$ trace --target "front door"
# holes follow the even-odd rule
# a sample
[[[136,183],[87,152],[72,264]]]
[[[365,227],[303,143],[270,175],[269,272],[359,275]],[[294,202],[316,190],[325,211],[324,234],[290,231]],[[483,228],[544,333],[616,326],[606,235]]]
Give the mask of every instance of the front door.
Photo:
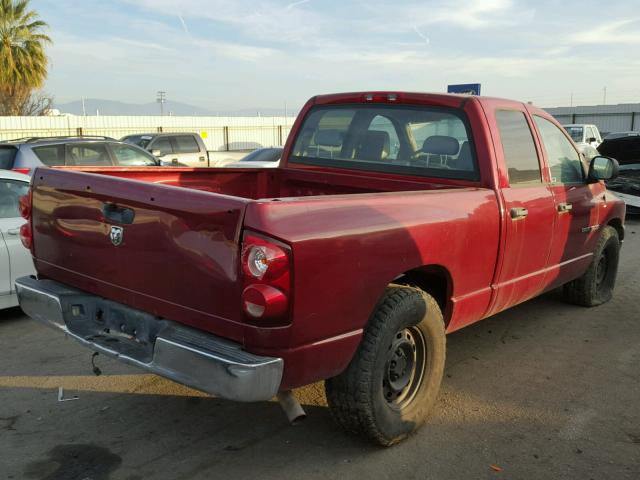
[[[548,264],[549,271],[545,283],[545,288],[549,289],[563,284],[582,274],[590,264],[593,250],[600,235],[598,221],[598,203],[603,197],[606,188],[600,183],[588,184],[586,177],[587,167],[583,162],[580,154],[561,128],[542,116],[534,115],[534,121],[539,133],[550,175],[550,186],[554,199],[556,218],[552,244]]]
[[[501,189],[505,207],[503,219],[505,223],[501,260],[497,270],[494,299],[490,313],[495,313],[535,296],[541,292],[551,243],[553,225],[555,220],[555,208],[552,193],[543,176],[540,159],[528,117],[524,111],[498,108],[494,113],[495,125],[494,131],[499,132],[499,141],[495,141],[496,154],[499,164],[505,166],[509,184]]]

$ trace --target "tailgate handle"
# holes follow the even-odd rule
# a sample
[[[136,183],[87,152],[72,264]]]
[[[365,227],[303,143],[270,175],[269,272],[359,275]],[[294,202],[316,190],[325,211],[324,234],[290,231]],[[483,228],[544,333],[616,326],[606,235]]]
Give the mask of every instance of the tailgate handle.
[[[105,203],[102,210],[104,215],[105,219],[109,220],[115,223],[124,224],[132,224],[135,217],[135,213],[133,209],[128,208],[124,207],[120,207],[115,204],[111,203]]]

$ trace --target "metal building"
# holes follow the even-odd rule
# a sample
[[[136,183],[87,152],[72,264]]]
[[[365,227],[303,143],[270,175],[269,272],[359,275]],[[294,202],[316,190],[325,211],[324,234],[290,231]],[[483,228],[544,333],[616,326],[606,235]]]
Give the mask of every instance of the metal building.
[[[613,132],[632,131],[640,131],[640,103],[632,104],[603,105],[587,106],[545,108],[545,110],[555,117],[562,124],[582,123],[587,124],[595,124],[603,135]]]

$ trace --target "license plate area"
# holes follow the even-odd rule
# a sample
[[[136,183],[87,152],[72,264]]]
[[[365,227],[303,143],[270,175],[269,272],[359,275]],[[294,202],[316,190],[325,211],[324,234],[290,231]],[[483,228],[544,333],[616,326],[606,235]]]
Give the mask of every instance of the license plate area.
[[[118,353],[145,363],[151,362],[156,338],[161,331],[168,326],[168,322],[159,317],[133,309],[124,305],[104,299],[82,295],[66,299],[63,309],[65,322],[69,331],[83,338],[88,341]]]

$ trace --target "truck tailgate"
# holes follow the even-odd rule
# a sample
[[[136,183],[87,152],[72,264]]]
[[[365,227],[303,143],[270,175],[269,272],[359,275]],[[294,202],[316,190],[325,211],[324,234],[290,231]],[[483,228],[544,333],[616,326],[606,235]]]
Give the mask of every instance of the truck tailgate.
[[[92,174],[38,168],[33,177],[33,219],[35,263],[38,274],[89,292],[159,316],[200,328],[238,341],[242,341],[242,327],[240,323],[240,287],[238,277],[239,239],[245,207],[251,200],[196,190]]]

